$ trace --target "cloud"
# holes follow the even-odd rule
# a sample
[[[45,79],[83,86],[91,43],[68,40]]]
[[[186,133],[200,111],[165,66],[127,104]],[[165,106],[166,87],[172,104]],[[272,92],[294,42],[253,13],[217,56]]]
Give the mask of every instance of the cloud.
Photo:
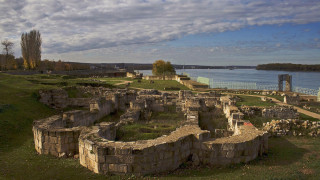
[[[282,0],[284,1],[272,0],[268,1],[260,0],[245,1],[241,0],[151,0],[147,1],[143,0],[110,0],[106,1],[96,0],[86,1],[70,0],[66,1],[58,0],[45,0],[41,1],[31,0],[5,0],[0,7],[0,11],[5,13],[0,13],[0,30],[1,38],[11,38],[18,42],[22,32],[26,32],[32,29],[38,29],[42,33],[44,53],[65,53],[75,51],[82,51],[94,49],[101,49],[126,45],[145,44],[155,43],[174,40],[190,34],[206,33],[230,31],[236,30],[247,26],[260,25],[280,25],[285,23],[302,24],[315,22],[319,22],[320,16],[320,1],[316,0],[309,0],[305,1],[295,0]]]

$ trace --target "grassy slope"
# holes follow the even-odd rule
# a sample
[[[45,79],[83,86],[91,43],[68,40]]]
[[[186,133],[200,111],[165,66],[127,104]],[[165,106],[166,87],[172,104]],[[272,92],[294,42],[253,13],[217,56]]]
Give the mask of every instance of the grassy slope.
[[[244,105],[251,106],[263,106],[261,107],[269,106],[273,106],[276,104],[268,102],[264,101],[263,101],[258,97],[248,96],[242,95],[238,95],[239,98],[240,96],[241,101],[239,101],[235,104],[238,106]]]
[[[130,85],[131,88],[138,88],[151,89],[164,90],[165,87],[176,87],[181,89],[179,90],[187,90],[189,89],[185,86],[174,80],[154,80],[154,83],[150,83],[150,81],[148,80],[144,80],[142,79],[140,83],[135,79]],[[123,85],[119,87],[123,87],[126,85]]]
[[[0,179],[105,179],[105,176],[95,174],[80,165],[78,160],[70,159],[59,159],[51,156],[43,155],[37,155],[34,149],[33,137],[31,129],[33,120],[49,116],[56,113],[39,102],[31,94],[41,88],[52,88],[55,86],[48,86],[33,84],[25,80],[25,77],[4,75],[0,73],[0,104],[10,104],[9,108],[4,109],[0,114]],[[271,139],[269,144],[270,148],[268,157],[256,160],[248,164],[244,164],[220,168],[202,167],[198,169],[184,169],[175,171],[168,175],[160,175],[164,179],[183,179],[187,178],[194,179],[291,179],[317,179],[320,172],[320,138],[301,138],[293,137],[291,138],[275,138]],[[108,179],[121,179],[117,176],[109,176]]]

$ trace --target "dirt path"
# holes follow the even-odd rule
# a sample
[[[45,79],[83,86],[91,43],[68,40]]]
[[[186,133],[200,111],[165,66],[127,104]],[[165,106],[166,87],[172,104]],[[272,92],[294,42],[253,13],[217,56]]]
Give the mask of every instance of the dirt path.
[[[124,81],[122,82],[114,84],[116,85],[116,86],[124,84],[132,83],[134,81]]]
[[[320,114],[314,113],[301,108],[296,106],[293,106],[295,110],[296,109],[299,113],[301,113],[305,114],[314,118],[316,118],[320,120]],[[276,99],[271,97],[267,97],[268,98],[272,99],[272,101],[279,105],[290,105],[285,103],[284,103]],[[259,95],[255,95],[239,94],[230,93],[226,93],[224,94],[239,95],[251,96],[256,97],[266,97],[266,96]]]

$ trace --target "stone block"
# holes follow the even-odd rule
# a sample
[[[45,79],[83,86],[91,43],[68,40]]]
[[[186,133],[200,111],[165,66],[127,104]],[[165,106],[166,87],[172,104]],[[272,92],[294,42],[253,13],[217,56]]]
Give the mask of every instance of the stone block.
[[[112,155],[106,155],[105,158],[105,162],[109,164],[115,163],[119,163],[119,159],[118,156]]]
[[[106,156],[100,155],[96,155],[95,157],[95,161],[99,163],[105,163],[106,162],[105,157]]]
[[[134,157],[131,155],[120,155],[122,156],[118,156],[119,162],[119,163],[124,164],[130,164],[134,162]]]

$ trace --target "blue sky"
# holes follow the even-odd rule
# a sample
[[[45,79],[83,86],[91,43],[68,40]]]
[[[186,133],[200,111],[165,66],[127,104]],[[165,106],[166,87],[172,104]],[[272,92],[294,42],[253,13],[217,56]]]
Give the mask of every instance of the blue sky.
[[[320,0],[314,0],[223,0],[110,0],[106,1],[94,0],[88,1],[66,0],[45,0],[41,1],[29,0],[0,0],[0,11],[5,13],[0,13],[0,40],[7,39],[15,43],[14,52],[17,57],[21,55],[19,44],[21,33],[36,29],[41,32],[43,41],[42,52],[42,58],[58,60],[100,63],[123,62],[134,63],[151,63],[158,59],[163,59],[176,64],[227,65],[253,65],[278,62],[310,64],[320,64]]]

